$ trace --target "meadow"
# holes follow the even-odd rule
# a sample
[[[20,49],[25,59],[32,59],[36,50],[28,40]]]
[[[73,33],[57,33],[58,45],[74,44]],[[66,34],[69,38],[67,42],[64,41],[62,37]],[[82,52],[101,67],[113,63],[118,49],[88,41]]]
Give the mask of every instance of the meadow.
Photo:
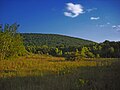
[[[0,90],[119,90],[120,88],[119,83],[120,85],[120,59],[110,58],[97,58],[99,59],[92,58],[91,60],[91,58],[75,61],[66,61],[64,58],[60,57],[55,57],[44,55],[32,55],[28,56],[20,57],[19,58],[8,60],[1,60],[0,63]]]

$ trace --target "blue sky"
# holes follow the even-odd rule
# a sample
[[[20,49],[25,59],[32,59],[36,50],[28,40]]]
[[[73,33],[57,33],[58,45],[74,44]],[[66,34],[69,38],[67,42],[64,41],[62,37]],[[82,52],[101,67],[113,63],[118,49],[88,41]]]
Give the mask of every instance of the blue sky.
[[[19,32],[30,33],[47,33],[62,34],[77,37],[94,41],[98,42],[102,42],[105,40],[116,41],[120,41],[120,0],[0,0],[0,23],[3,24],[7,23],[11,24],[15,22],[19,23],[20,25]]]

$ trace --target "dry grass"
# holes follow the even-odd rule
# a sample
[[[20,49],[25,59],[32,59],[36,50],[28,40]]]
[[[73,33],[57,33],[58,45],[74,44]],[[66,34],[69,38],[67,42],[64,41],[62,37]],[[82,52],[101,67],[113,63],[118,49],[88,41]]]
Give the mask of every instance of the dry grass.
[[[69,72],[69,70],[76,68],[83,66],[95,66],[96,64],[96,62],[84,61],[79,61],[79,62],[77,61],[73,62],[69,61],[65,61],[64,58],[56,57],[45,56],[41,56],[35,55],[37,56],[33,56],[21,57],[17,59],[13,60],[4,60],[0,61],[0,77],[9,77],[24,76],[28,76],[39,75],[37,76],[41,75],[51,73],[59,74],[60,73],[63,71],[68,70],[68,71],[65,72]]]
[[[12,60],[1,60],[0,63],[0,90],[119,90],[119,87],[120,73],[118,68],[120,68],[119,63],[120,65],[120,59],[87,59],[79,61],[65,61],[65,59],[60,57],[43,56],[36,55],[31,56],[22,57]]]

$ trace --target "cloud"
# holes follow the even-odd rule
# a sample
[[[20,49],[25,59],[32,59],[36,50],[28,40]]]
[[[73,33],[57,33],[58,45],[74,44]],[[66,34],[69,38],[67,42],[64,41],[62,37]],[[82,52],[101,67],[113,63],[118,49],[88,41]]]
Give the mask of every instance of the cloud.
[[[113,24],[112,28],[116,28],[118,26],[114,25]]]
[[[87,12],[91,12],[97,10],[97,8],[90,8],[92,9],[87,9]]]
[[[114,30],[118,32],[120,32],[120,24],[116,25],[111,25],[113,26],[109,25],[112,24],[108,22],[107,24],[98,24],[95,26],[102,28],[108,27],[113,29]]]
[[[94,20],[99,20],[101,18],[99,17],[92,17],[89,19]]]
[[[119,32],[120,30],[120,25],[113,25],[112,28]]]
[[[68,5],[66,7],[67,11],[63,13],[65,14],[63,15],[74,18],[80,15],[81,14],[85,13],[83,12],[84,10],[83,11],[83,6],[80,4],[67,3],[66,5]]]

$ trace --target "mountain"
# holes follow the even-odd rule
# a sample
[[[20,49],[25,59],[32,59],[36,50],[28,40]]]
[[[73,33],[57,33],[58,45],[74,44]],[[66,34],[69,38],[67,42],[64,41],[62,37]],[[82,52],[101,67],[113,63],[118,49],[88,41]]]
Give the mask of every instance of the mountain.
[[[79,38],[77,38],[69,36],[56,34],[47,34],[33,33],[21,33],[22,37],[23,37],[24,45],[26,46],[30,45],[41,46],[46,45],[50,47],[54,47],[58,46],[63,45],[67,47],[72,46],[80,46],[87,45],[95,43],[95,42],[92,41]]]

